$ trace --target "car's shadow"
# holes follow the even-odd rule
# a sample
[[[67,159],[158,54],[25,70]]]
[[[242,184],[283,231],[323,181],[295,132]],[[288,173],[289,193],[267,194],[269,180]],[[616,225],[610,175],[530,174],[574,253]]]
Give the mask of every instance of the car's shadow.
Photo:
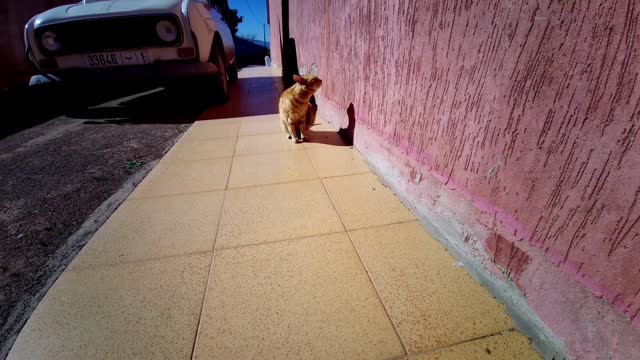
[[[55,83],[22,88],[15,88],[0,95],[0,107],[6,116],[4,116],[0,127],[0,139],[66,114],[75,112],[129,95],[145,91],[150,89],[149,85],[131,84],[124,86],[118,86],[108,85],[91,87],[83,86],[73,86],[65,84]]]
[[[19,114],[5,117],[0,128],[0,139],[60,116],[81,120],[88,125],[101,125],[112,124],[125,125],[148,124],[185,124],[200,120],[217,119],[270,114],[277,113],[277,103],[282,87],[282,79],[278,77],[256,77],[254,78],[241,78],[230,84],[230,98],[223,104],[217,104],[215,89],[197,86],[193,82],[145,83],[115,83],[75,85],[57,84],[48,84],[13,91],[0,97],[0,106],[8,114]]]
[[[205,100],[195,96],[190,96],[187,91],[174,87],[160,87],[107,102],[97,106],[76,109],[66,112],[66,117],[85,120],[82,124],[94,125],[113,124],[124,125],[147,124],[183,124],[193,122],[208,106]]]
[[[192,82],[173,82],[160,84],[123,83],[77,86],[51,85],[30,89],[11,105],[21,117],[19,122],[5,121],[0,133],[1,138],[61,115],[74,119],[80,119],[84,125],[108,125],[133,126],[143,124],[188,124],[200,120],[210,120],[274,114],[278,113],[278,99],[284,88],[282,77],[245,77],[230,83],[229,98],[224,104],[216,104],[216,94],[215,89],[197,86]],[[345,128],[338,131],[328,131],[321,127],[315,127],[308,130],[308,141],[337,146],[352,145],[353,132],[345,135]],[[352,129],[353,110],[350,106],[349,120]]]
[[[161,87],[129,96],[97,106],[83,108],[67,112],[66,116],[78,119],[86,119],[85,124],[145,124],[160,123],[165,124],[172,123],[181,124],[193,122],[197,120],[229,118],[270,114],[277,113],[277,101],[279,94],[273,84],[281,80],[277,78],[243,78],[229,84],[229,98],[226,102],[221,104],[215,89],[201,86],[188,82],[177,82],[165,84]]]

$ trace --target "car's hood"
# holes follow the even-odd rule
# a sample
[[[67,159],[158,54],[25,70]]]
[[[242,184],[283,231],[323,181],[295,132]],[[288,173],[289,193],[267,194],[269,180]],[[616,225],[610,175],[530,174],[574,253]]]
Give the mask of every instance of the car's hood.
[[[66,21],[108,16],[116,14],[121,15],[138,14],[169,13],[179,13],[183,0],[88,0],[77,4],[60,6],[49,10],[36,16],[35,21],[35,27],[39,26]]]

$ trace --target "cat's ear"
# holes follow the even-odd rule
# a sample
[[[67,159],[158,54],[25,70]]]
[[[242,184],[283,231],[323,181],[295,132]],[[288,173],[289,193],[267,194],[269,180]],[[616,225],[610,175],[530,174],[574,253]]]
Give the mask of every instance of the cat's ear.
[[[308,73],[307,69],[305,65],[302,65],[302,66],[299,71],[299,74],[303,76],[307,75]]]
[[[314,63],[312,63],[309,74],[316,76],[318,75],[318,69],[316,64]]]
[[[293,78],[295,82],[303,85],[305,84],[305,79],[298,75],[293,75]]]

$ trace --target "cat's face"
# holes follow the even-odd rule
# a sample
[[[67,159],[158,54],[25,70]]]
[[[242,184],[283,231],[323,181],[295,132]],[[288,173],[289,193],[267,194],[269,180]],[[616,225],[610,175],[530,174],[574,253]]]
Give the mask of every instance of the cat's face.
[[[318,76],[309,74],[304,76],[294,75],[294,80],[299,84],[305,87],[306,90],[313,92],[317,91],[321,86],[322,85],[322,81]]]

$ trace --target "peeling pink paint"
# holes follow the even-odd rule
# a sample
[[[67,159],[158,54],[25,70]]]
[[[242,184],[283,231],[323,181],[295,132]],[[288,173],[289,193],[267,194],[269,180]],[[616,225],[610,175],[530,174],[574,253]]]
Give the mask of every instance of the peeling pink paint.
[[[637,349],[640,305],[640,141],[636,141],[640,127],[640,3],[634,0],[552,1],[368,1],[347,0],[336,4],[327,0],[308,2],[289,2],[290,36],[295,39],[299,65],[315,63],[324,82],[318,96],[320,113],[341,127],[347,126],[346,106],[353,103],[356,115],[355,144],[371,162],[390,162],[399,176],[392,180],[416,205],[438,214],[457,217],[474,240],[463,242],[492,269],[484,246],[474,247],[476,242],[486,244],[488,234],[496,233],[525,252],[532,262],[520,274],[519,284],[531,307],[574,354],[583,354],[587,347],[579,337],[587,323],[565,313],[569,307],[589,302],[584,311],[608,314],[600,317],[577,311],[592,322],[599,336],[590,340],[607,351]],[[274,64],[282,64],[278,53],[281,0],[269,1]],[[561,287],[567,299],[556,298],[551,284]],[[422,181],[412,183],[418,170]],[[603,323],[617,322],[614,329]],[[372,143],[373,137],[385,146]]]
[[[506,271],[506,275],[516,284],[518,288],[524,291],[524,287],[520,281],[520,277],[531,261],[529,255],[513,243],[497,233],[493,233],[486,239],[485,246],[492,258],[493,263],[504,269]]]

